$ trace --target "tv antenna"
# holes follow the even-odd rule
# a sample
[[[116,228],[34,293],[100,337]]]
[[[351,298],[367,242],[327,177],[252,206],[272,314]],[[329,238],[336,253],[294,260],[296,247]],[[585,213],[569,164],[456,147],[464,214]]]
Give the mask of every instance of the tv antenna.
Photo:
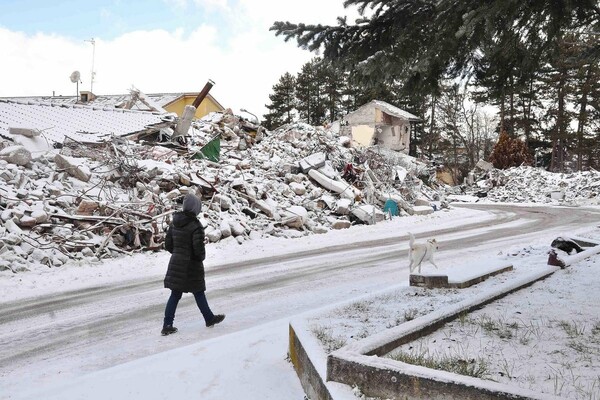
[[[80,82],[80,72],[76,70],[77,71],[72,72],[70,76],[70,79],[72,83],[76,83],[76,95],[77,99],[79,97],[79,93],[78,86]]]
[[[94,70],[95,52],[95,40],[92,36],[92,38],[88,40],[85,40],[85,42],[89,42],[92,44],[93,48],[92,60],[91,77],[90,92],[93,93],[93,85],[95,74]]]

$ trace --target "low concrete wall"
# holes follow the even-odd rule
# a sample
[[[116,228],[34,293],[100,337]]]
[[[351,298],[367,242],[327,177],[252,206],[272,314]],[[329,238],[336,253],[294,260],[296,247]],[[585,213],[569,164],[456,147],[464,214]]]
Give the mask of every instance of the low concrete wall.
[[[442,399],[446,400],[483,399],[558,399],[555,397],[541,394],[521,389],[515,390],[505,385],[442,371],[431,370],[423,367],[405,364],[391,359],[375,357],[385,355],[400,346],[435,331],[461,314],[470,312],[507,295],[528,286],[553,274],[558,268],[548,267],[521,280],[503,285],[491,292],[458,303],[441,310],[434,312],[381,333],[350,344],[330,355],[327,360],[327,380],[343,383],[350,386],[358,386],[363,393],[368,396],[396,399]]]
[[[448,275],[427,275],[411,274],[409,277],[409,285],[414,287],[437,288],[448,288]]]
[[[289,326],[289,355],[295,370],[300,380],[303,389],[308,397],[312,400],[333,400],[333,399],[323,379],[320,375],[315,367],[301,341],[298,337],[291,323]]]
[[[491,270],[478,276],[474,276],[470,278],[462,280],[449,280],[448,275],[429,275],[411,274],[409,277],[409,282],[410,286],[432,288],[456,288],[461,289],[469,287],[482,282],[492,276],[505,272],[512,271],[514,267],[511,265],[504,265]]]
[[[370,360],[349,360],[331,355],[328,359],[328,376],[331,370],[331,376],[343,376],[356,384],[361,390],[363,394],[387,399],[410,400],[434,399],[447,400],[453,399],[460,400],[549,400],[558,398],[520,389],[513,390],[507,386],[490,382],[483,385],[479,383],[479,379],[438,371],[432,372],[426,368],[420,367],[398,362],[394,366],[378,365]]]
[[[504,272],[513,271],[513,265],[508,265],[498,269],[482,275],[463,281],[459,281],[455,282],[453,281],[449,281],[449,288],[459,288],[461,289],[469,287],[482,282],[492,276],[494,276]]]

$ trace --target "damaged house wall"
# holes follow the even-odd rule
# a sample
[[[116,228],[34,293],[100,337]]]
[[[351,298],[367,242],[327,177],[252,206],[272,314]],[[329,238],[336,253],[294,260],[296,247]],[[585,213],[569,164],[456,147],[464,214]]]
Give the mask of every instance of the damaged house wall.
[[[200,92],[192,92],[188,93],[184,93],[162,107],[169,112],[175,113],[179,116],[182,116],[186,106],[193,104],[199,93]],[[213,97],[208,93],[196,109],[195,116],[197,118],[201,118],[213,112],[221,112],[226,109]]]
[[[409,113],[387,103],[375,100],[362,106],[357,110],[346,115],[343,119],[341,130],[341,134],[348,136],[358,143],[364,146],[369,146],[375,144],[380,145],[394,151],[401,151],[405,153],[409,151],[411,128],[411,121],[417,122],[421,119]]]

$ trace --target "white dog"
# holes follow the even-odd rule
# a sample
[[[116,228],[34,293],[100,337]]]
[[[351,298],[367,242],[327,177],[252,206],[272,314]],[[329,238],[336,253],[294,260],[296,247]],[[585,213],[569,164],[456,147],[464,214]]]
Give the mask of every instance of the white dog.
[[[415,243],[415,239],[412,233],[408,232],[410,238],[409,245],[409,258],[410,262],[409,266],[411,274],[418,267],[418,273],[421,274],[421,265],[423,261],[428,261],[437,268],[438,268],[433,259],[433,256],[438,247],[437,243],[435,239],[430,239],[423,243]]]

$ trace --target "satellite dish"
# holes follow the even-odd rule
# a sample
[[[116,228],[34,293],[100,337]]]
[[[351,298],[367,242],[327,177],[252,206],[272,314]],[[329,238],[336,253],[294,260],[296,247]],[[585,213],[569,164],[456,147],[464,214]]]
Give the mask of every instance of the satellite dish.
[[[80,72],[78,71],[74,71],[70,76],[70,78],[71,82],[75,83],[80,81]]]

